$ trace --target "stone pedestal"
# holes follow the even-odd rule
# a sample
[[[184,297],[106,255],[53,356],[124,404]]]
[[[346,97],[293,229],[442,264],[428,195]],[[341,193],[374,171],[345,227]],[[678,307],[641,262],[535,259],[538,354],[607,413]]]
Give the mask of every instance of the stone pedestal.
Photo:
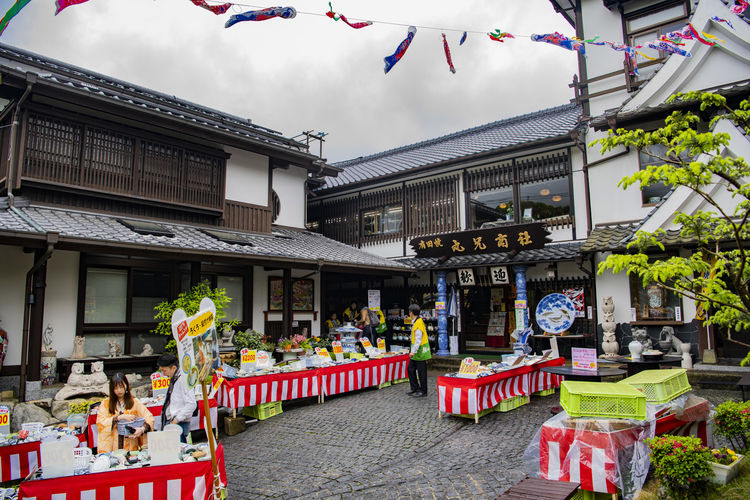
[[[56,350],[43,350],[41,356],[41,366],[40,377],[43,385],[50,385],[56,383],[57,375],[57,365]]]

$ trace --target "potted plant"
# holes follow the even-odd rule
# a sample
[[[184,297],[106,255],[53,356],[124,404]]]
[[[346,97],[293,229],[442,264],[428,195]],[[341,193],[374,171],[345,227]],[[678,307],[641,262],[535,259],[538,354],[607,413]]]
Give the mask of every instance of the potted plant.
[[[268,338],[261,332],[249,329],[248,330],[237,332],[233,340],[234,344],[238,351],[241,351],[244,347],[250,350],[263,351],[268,352],[270,357],[275,345],[267,339]]]
[[[85,400],[83,401],[73,402],[69,404],[66,421],[69,427],[78,428],[82,427],[86,421],[88,415],[89,409],[93,402],[89,400]]]
[[[650,448],[650,457],[651,463],[654,467],[654,473],[659,482],[660,488],[664,490],[668,498],[679,499],[685,499],[699,497],[706,488],[709,479],[714,475],[709,462],[712,456],[709,449],[703,446],[700,439],[693,437],[685,437],[665,435],[646,440],[646,442]]]
[[[747,452],[750,448],[750,401],[746,402],[727,401],[717,406],[714,418],[714,432],[719,435],[726,437],[729,442],[736,452],[743,453]]]
[[[709,464],[714,472],[714,476],[712,480],[715,484],[725,485],[734,478],[738,474],[744,455],[738,454],[732,450],[725,447],[718,449],[712,449]]]

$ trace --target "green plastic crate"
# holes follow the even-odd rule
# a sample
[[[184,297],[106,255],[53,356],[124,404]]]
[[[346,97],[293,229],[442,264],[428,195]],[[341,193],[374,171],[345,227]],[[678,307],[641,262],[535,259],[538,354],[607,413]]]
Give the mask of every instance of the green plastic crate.
[[[564,381],[561,386],[560,403],[567,413],[573,417],[602,417],[625,418],[641,420],[646,420],[646,396],[638,390],[626,384],[576,381]]]
[[[550,389],[538,391],[533,393],[533,395],[538,396],[547,396],[555,394],[556,390],[555,388],[550,388]]]
[[[502,400],[499,404],[494,407],[494,410],[500,412],[507,412],[529,403],[530,399],[529,396],[524,396],[522,395]]]
[[[392,384],[397,384],[404,383],[408,381],[408,378],[402,378],[404,379],[400,379],[392,381]]]
[[[494,408],[491,408],[483,410],[479,413],[479,418],[483,417],[485,415],[494,411]],[[456,416],[466,418],[475,419],[475,415],[473,414],[454,414],[454,416]]]
[[[380,389],[387,387],[390,387],[392,384],[392,382],[388,381],[390,382],[385,382],[377,385],[377,388]]]
[[[667,369],[663,370],[645,370],[618,382],[629,385],[641,391],[645,394],[647,402],[659,404],[666,403],[679,396],[691,390],[687,376],[686,369]]]
[[[273,416],[283,413],[281,401],[265,403],[249,407],[245,407],[243,410],[243,415],[260,420],[264,420]]]

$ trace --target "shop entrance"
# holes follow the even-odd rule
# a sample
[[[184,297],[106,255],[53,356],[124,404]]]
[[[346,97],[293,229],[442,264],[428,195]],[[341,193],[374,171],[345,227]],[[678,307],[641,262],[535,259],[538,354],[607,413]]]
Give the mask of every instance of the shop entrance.
[[[504,285],[500,286],[481,286],[465,287],[461,289],[462,319],[462,347],[463,351],[491,350],[501,348],[506,348],[510,345],[509,340],[509,335],[515,328],[514,304],[516,293],[515,287],[511,285]]]

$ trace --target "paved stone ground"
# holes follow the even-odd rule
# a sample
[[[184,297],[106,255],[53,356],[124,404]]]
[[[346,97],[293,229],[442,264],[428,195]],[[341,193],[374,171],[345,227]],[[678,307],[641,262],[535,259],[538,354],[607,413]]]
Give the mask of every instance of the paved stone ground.
[[[559,396],[532,397],[530,404],[506,413],[491,413],[481,418],[477,426],[473,420],[455,417],[437,418],[437,403],[435,391],[423,398],[413,398],[406,395],[408,384],[398,384],[381,390],[371,389],[329,398],[321,406],[310,400],[302,402],[284,402],[282,414],[249,426],[245,432],[235,436],[220,436],[225,449],[230,499],[274,498],[339,499],[369,498],[388,499],[426,498],[443,499],[479,499],[494,498],[525,477],[522,460],[523,452],[541,424],[550,417],[550,407],[559,403]],[[739,399],[740,391],[696,390],[698,394],[717,404],[729,398]],[[430,387],[434,387],[436,373],[430,373]]]

